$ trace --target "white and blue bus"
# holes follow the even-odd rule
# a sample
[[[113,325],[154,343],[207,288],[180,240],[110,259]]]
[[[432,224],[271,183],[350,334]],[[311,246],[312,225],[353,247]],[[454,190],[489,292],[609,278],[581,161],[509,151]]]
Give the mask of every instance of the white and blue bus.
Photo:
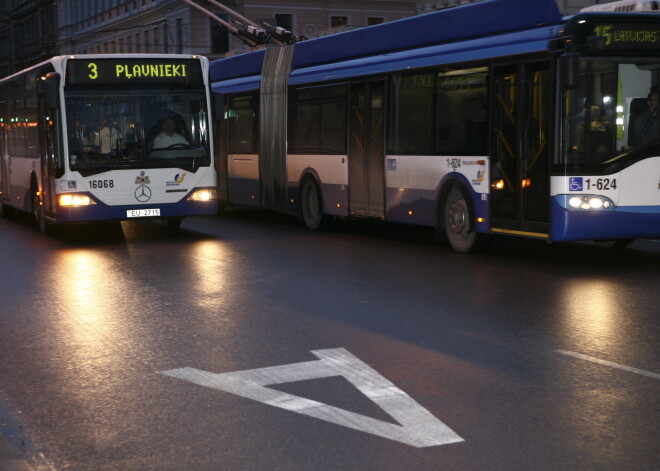
[[[0,80],[0,212],[5,217],[15,210],[33,213],[42,232],[46,233],[51,225],[95,221],[116,221],[149,218],[162,220],[168,225],[177,226],[185,216],[217,214],[216,181],[211,127],[208,79],[209,62],[205,57],[186,55],[107,54],[95,55],[59,56]]]
[[[309,229],[319,229],[329,218],[377,218],[392,222],[432,227],[458,251],[471,252],[490,236],[501,234],[555,241],[599,240],[623,246],[635,239],[660,237],[660,122],[653,109],[660,83],[660,17],[657,2],[628,1],[622,11],[590,11],[563,18],[554,0],[486,0],[283,47],[273,47],[211,62],[210,74],[221,138],[218,145],[219,197],[222,203],[252,205],[300,215]]]

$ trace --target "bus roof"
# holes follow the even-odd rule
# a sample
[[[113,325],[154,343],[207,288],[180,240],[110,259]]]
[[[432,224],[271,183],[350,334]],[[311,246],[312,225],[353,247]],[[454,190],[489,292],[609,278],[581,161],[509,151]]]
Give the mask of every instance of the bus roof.
[[[555,0],[484,0],[478,2],[333,35],[301,42],[295,45],[292,68],[297,69],[344,61],[441,44],[514,32],[536,27],[558,24],[562,18]],[[210,68],[211,83],[260,74],[265,54],[265,50],[261,50],[213,61]]]

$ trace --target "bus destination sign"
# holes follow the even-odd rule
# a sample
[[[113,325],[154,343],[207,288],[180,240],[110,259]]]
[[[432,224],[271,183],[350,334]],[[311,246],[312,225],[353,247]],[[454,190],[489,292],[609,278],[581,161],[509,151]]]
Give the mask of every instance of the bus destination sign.
[[[604,47],[606,51],[656,51],[660,49],[660,23],[641,23],[609,22],[605,23],[593,22],[592,27],[593,35],[605,38]]]
[[[202,75],[200,62],[195,60],[179,59],[167,59],[145,58],[140,59],[112,58],[99,58],[95,59],[71,59],[67,62],[66,83],[70,85],[106,85],[165,84],[186,86],[202,84]]]

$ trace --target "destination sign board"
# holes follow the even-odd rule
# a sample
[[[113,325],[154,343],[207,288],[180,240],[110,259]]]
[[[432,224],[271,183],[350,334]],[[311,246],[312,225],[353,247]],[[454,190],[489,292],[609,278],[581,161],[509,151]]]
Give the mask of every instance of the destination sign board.
[[[655,51],[660,49],[660,22],[648,22],[642,23],[634,22],[599,22],[595,21],[590,24],[593,36],[598,36],[604,38],[604,47],[606,51]]]
[[[200,62],[192,59],[142,58],[95,58],[93,59],[71,59],[67,61],[66,80],[67,85],[110,85],[163,84],[187,86],[202,84],[202,74]]]

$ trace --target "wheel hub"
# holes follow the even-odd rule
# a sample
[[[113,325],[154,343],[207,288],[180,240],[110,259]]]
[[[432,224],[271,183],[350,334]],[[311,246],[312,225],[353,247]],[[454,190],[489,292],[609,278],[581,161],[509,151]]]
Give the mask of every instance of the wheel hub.
[[[462,205],[457,202],[452,202],[449,206],[447,214],[447,220],[449,228],[452,233],[457,234],[464,232],[466,224],[466,215]]]

